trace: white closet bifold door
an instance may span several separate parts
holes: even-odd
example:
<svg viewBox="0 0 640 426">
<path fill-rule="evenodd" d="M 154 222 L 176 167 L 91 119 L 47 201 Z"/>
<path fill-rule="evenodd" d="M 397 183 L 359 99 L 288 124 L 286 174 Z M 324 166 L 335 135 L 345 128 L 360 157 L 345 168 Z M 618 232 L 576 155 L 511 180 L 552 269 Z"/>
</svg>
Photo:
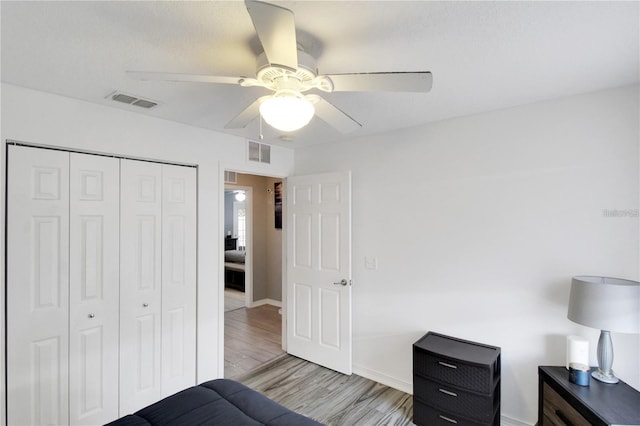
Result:
<svg viewBox="0 0 640 426">
<path fill-rule="evenodd" d="M 191 167 L 162 165 L 163 181 L 162 216 L 162 397 L 167 396 L 195 384 L 196 358 L 196 184 L 196 169 Z"/>
<path fill-rule="evenodd" d="M 65 152 L 17 146 L 10 146 L 8 151 L 7 232 L 7 347 L 7 405 L 8 425 L 69 424 L 68 406 L 69 290 L 68 250 L 69 238 L 69 153 Z"/>
<path fill-rule="evenodd" d="M 120 207 L 121 221 L 120 272 L 120 415 L 131 413 L 160 399 L 161 393 L 161 210 L 162 165 L 155 163 L 122 159 L 121 164 L 121 202 Z"/>
<path fill-rule="evenodd" d="M 7 417 L 9 425 L 82 425 L 105 424 L 196 383 L 196 210 L 197 170 L 193 168 L 48 149 L 10 145 L 8 150 L 7 207 Z"/>
<path fill-rule="evenodd" d="M 70 272 L 69 295 L 70 302 L 69 401 L 69 424 L 74 425 L 104 424 L 118 417 L 119 272 L 119 159 L 93 155 L 70 153 Z"/>
</svg>

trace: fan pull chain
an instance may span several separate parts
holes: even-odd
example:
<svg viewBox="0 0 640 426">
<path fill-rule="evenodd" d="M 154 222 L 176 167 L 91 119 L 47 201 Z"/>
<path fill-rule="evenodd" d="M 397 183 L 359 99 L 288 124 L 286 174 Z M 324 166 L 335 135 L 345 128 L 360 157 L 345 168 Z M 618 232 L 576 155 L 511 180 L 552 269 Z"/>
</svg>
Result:
<svg viewBox="0 0 640 426">
<path fill-rule="evenodd" d="M 263 121 L 261 113 L 259 116 L 259 139 L 262 140 L 264 139 L 263 132 Z"/>
</svg>

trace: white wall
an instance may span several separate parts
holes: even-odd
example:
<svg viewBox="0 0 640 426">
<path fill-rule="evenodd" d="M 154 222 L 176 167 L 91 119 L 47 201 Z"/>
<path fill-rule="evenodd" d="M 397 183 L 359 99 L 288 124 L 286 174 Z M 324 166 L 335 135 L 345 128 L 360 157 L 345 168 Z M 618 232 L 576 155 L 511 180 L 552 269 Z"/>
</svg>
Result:
<svg viewBox="0 0 640 426">
<path fill-rule="evenodd" d="M 581 274 L 607 275 L 640 280 L 638 217 L 603 217 L 602 209 L 639 209 L 639 108 L 637 86 L 547 102 L 443 122 L 411 130 L 334 145 L 313 147 L 296 152 L 296 173 L 351 169 L 353 173 L 354 365 L 356 372 L 411 391 L 411 344 L 429 329 L 502 347 L 502 411 L 505 416 L 534 424 L 537 404 L 537 365 L 564 363 L 564 339 L 567 334 L 580 334 L 590 339 L 593 365 L 598 332 L 572 323 L 565 318 L 571 276 Z M 220 259 L 222 238 L 221 169 L 229 169 L 274 176 L 290 175 L 293 153 L 273 146 L 271 166 L 247 164 L 243 139 L 123 111 L 2 84 L 1 163 L 4 168 L 7 139 L 199 165 L 199 291 L 198 381 L 222 375 L 222 330 L 218 310 L 222 305 Z M 640 389 L 640 337 L 613 333 L 616 374 Z M 378 270 L 364 269 L 364 256 L 378 258 Z M 0 222 L 4 223 L 4 170 L 0 174 L 2 204 Z M 4 240 L 4 228 L 0 226 L 0 240 Z M 4 245 L 0 245 L 0 258 L 4 258 Z"/>
<path fill-rule="evenodd" d="M 502 347 L 502 418 L 534 424 L 537 417 L 537 365 L 565 365 L 565 335 L 576 334 L 590 338 L 592 366 L 596 364 L 595 349 L 598 331 L 574 324 L 565 318 L 572 275 L 603 275 L 640 280 L 639 217 L 604 217 L 602 209 L 639 209 L 639 121 L 638 86 L 545 102 L 436 123 L 428 126 L 339 144 L 296 150 L 295 174 L 351 169 L 353 176 L 353 289 L 354 371 L 411 392 L 412 372 L 412 343 L 429 330 Z M 640 336 L 613 334 L 616 373 L 633 386 L 640 389 Z M 364 268 L 364 257 L 377 257 L 378 270 Z"/>
<path fill-rule="evenodd" d="M 2 84 L 1 89 L 1 157 L 2 171 L 0 175 L 2 207 L 0 211 L 0 220 L 4 224 L 6 139 L 68 148 L 198 165 L 198 351 L 197 378 L 199 382 L 223 376 L 223 332 L 222 325 L 223 287 L 218 285 L 222 278 L 221 258 L 223 224 L 221 220 L 223 208 L 222 170 L 229 168 L 260 174 L 288 175 L 293 167 L 293 151 L 273 145 L 271 153 L 272 165 L 256 165 L 246 161 L 246 148 L 244 139 L 154 118 L 132 112 L 97 105 L 45 93 Z M 0 365 L 4 365 L 4 335 L 0 339 Z M 4 370 L 0 375 L 1 401 L 4 401 Z M 0 321 L 4 321 L 4 293 L 0 290 L 0 304 L 3 310 Z M 4 288 L 4 270 L 0 269 L 1 288 Z M 0 244 L 0 258 L 4 259 L 4 244 Z M 0 241 L 4 241 L 4 225 L 0 231 Z M 4 329 L 4 324 L 0 322 L 0 334 Z"/>
</svg>

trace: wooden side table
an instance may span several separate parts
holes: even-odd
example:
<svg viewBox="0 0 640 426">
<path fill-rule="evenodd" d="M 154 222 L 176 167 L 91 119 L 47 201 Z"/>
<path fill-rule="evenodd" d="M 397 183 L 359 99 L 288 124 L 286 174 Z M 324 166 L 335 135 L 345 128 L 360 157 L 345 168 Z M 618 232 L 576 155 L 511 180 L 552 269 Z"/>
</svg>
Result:
<svg viewBox="0 0 640 426">
<path fill-rule="evenodd" d="M 589 386 L 585 387 L 569 382 L 569 371 L 563 366 L 539 366 L 538 370 L 539 378 L 538 426 L 557 425 L 640 425 L 640 393 L 629 385 L 622 381 L 616 384 L 606 384 L 591 378 Z"/>
</svg>

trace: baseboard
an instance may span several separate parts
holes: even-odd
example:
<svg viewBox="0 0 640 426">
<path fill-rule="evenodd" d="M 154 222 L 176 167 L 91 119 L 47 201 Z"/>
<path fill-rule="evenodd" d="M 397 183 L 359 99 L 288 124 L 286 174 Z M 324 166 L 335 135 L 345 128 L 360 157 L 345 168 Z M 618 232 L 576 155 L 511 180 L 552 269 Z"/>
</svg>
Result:
<svg viewBox="0 0 640 426">
<path fill-rule="evenodd" d="M 413 388 L 412 383 L 408 383 L 390 376 L 366 368 L 356 364 L 353 364 L 353 373 L 363 377 L 401 391 L 409 394 L 413 394 Z"/>
<path fill-rule="evenodd" d="M 270 305 L 275 306 L 280 308 L 282 307 L 282 303 L 283 302 L 270 299 L 266 298 L 268 299 L 263 299 L 256 301 L 252 303 L 251 307 L 257 307 L 263 305 Z"/>
<path fill-rule="evenodd" d="M 511 418 L 507 416 L 501 415 L 501 420 L 500 422 L 501 426 L 535 426 L 532 424 L 528 423 L 515 419 Z"/>
</svg>

